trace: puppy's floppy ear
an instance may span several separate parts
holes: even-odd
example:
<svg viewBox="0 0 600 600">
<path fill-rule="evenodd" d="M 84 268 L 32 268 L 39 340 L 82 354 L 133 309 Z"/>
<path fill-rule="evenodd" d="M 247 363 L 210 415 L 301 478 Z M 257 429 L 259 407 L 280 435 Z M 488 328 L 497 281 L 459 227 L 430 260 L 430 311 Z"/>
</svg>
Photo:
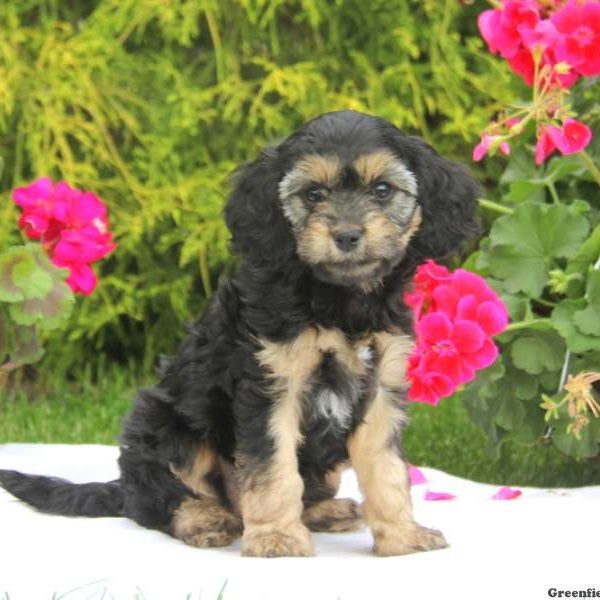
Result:
<svg viewBox="0 0 600 600">
<path fill-rule="evenodd" d="M 258 159 L 238 169 L 233 178 L 233 189 L 225 208 L 225 221 L 232 234 L 232 249 L 246 259 L 258 264 L 284 262 L 293 250 L 293 236 L 282 212 L 279 199 L 278 186 L 280 175 L 278 165 L 276 148 L 271 148 L 264 151 Z"/>
<path fill-rule="evenodd" d="M 411 242 L 409 250 L 418 260 L 426 258 L 442 258 L 459 249 L 464 242 L 480 233 L 480 227 L 476 216 L 478 187 L 465 168 L 440 156 L 420 138 L 401 136 L 397 146 L 398 154 L 406 161 L 417 177 L 418 189 L 418 200 L 422 213 L 422 223 L 418 232 Z"/>
</svg>

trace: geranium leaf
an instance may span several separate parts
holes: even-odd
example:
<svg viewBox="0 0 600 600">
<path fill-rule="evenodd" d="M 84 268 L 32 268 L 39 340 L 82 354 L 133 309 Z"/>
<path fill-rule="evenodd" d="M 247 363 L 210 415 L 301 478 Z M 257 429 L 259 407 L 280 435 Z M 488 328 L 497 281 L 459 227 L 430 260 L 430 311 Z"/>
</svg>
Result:
<svg viewBox="0 0 600 600">
<path fill-rule="evenodd" d="M 545 177 L 554 182 L 563 178 L 568 175 L 575 174 L 583 174 L 586 170 L 577 156 L 562 156 L 552 158 L 549 162 L 546 170 Z"/>
<path fill-rule="evenodd" d="M 552 441 L 555 447 L 564 453 L 575 458 L 591 458 L 597 456 L 600 450 L 600 419 L 594 417 L 590 415 L 590 421 L 588 425 L 583 427 L 579 435 L 579 439 L 572 433 L 567 433 L 567 426 L 572 422 L 567 418 L 560 419 L 555 425 L 556 429 L 552 435 Z"/>
<path fill-rule="evenodd" d="M 3 362 L 4 358 L 9 352 L 10 344 L 8 326 L 7 317 L 4 311 L 0 306 L 0 364 Z"/>
<path fill-rule="evenodd" d="M 30 364 L 37 361 L 43 356 L 44 352 L 37 334 L 34 327 L 17 327 L 15 332 L 14 341 L 14 347 L 10 354 L 10 361 L 20 365 L 25 364 Z"/>
<path fill-rule="evenodd" d="M 14 282 L 12 276 L 14 267 L 19 263 L 20 255 L 12 248 L 0 255 L 0 301 L 5 302 L 13 302 L 22 300 L 25 297 L 22 291 Z"/>
<path fill-rule="evenodd" d="M 523 181 L 532 182 L 533 185 L 543 186 L 544 183 L 541 177 L 541 171 L 534 164 L 530 156 L 525 151 L 518 149 L 512 155 L 503 174 L 500 179 L 500 183 L 504 185 L 519 181 Z"/>
<path fill-rule="evenodd" d="M 590 266 L 597 260 L 600 255 L 600 225 L 596 225 L 591 234 L 572 257 L 568 262 L 566 270 L 567 274 L 577 273 L 586 274 Z"/>
<path fill-rule="evenodd" d="M 517 368 L 522 370 L 531 375 L 538 375 L 545 371 L 556 371 L 560 368 L 564 360 L 565 348 L 559 336 L 552 332 L 532 332 L 532 333 L 518 338 L 511 346 L 511 357 L 514 364 Z"/>
<path fill-rule="evenodd" d="M 42 330 L 51 330 L 61 325 L 69 316 L 71 312 L 74 300 L 73 295 L 69 287 L 63 282 L 55 282 L 54 286 L 46 298 L 40 299 L 29 299 L 25 300 L 20 303 L 11 304 L 9 308 L 10 314 L 14 321 L 22 325 L 32 325 L 36 322 Z"/>
<path fill-rule="evenodd" d="M 25 298 L 44 298 L 48 293 L 52 287 L 53 281 L 51 274 L 39 266 L 31 254 L 25 257 L 12 267 L 12 281 L 22 292 Z"/>
<path fill-rule="evenodd" d="M 546 426 L 543 416 L 545 412 L 535 403 L 531 402 L 523 403 L 525 415 L 518 429 L 511 431 L 507 438 L 522 444 L 532 444 L 539 440 L 543 436 Z"/>
<path fill-rule="evenodd" d="M 545 198 L 545 188 L 538 183 L 533 183 L 529 181 L 516 181 L 510 184 L 509 192 L 503 196 L 504 200 L 512 204 L 516 204 L 528 201 L 535 202 L 543 202 Z"/>
<path fill-rule="evenodd" d="M 507 431 L 511 431 L 519 428 L 526 416 L 525 409 L 522 402 L 517 398 L 510 394 L 510 385 L 503 386 L 504 393 L 503 396 L 503 401 L 498 410 L 495 416 L 495 423 Z"/>
<path fill-rule="evenodd" d="M 488 260 L 492 275 L 503 279 L 506 289 L 510 292 L 522 291 L 533 297 L 539 297 L 548 280 L 548 272 L 555 258 L 568 257 L 573 255 L 581 245 L 589 229 L 589 225 L 586 219 L 567 206 L 555 204 L 547 205 L 528 202 L 517 207 L 513 214 L 498 218 L 492 226 Z"/>
<path fill-rule="evenodd" d="M 572 351 L 577 353 L 586 352 L 592 350 L 600 351 L 600 336 L 595 336 L 586 334 L 579 329 L 575 323 L 575 314 L 579 312 L 584 312 L 588 305 L 584 298 L 576 300 L 565 299 L 555 307 L 552 313 L 552 321 L 555 328 L 566 341 L 568 348 Z"/>
<path fill-rule="evenodd" d="M 596 336 L 600 336 L 600 272 L 595 270 L 591 270 L 588 276 L 585 299 L 589 305 L 582 310 L 576 311 L 573 318 L 576 326 L 584 334 Z"/>
<path fill-rule="evenodd" d="M 510 379 L 514 382 L 515 394 L 519 399 L 528 400 L 537 397 L 539 385 L 538 384 L 538 378 L 519 369 L 515 369 L 510 371 Z"/>
</svg>

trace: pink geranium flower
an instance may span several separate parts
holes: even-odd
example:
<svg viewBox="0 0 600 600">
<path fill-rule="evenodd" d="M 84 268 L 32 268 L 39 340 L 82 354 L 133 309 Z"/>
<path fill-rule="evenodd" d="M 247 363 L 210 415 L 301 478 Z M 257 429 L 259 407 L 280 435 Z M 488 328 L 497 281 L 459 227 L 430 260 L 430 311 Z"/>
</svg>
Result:
<svg viewBox="0 0 600 600">
<path fill-rule="evenodd" d="M 536 2 L 528 0 L 520 1 L 509 1 L 504 3 L 501 9 L 487 10 L 480 14 L 478 21 L 479 29 L 491 52 L 498 53 L 506 59 L 512 59 L 519 51 L 523 45 L 522 35 L 523 31 L 534 29 L 540 20 L 539 8 Z"/>
<path fill-rule="evenodd" d="M 573 154 L 581 151 L 589 144 L 592 138 L 592 132 L 586 125 L 574 119 L 566 119 L 561 128 L 553 127 L 547 128 L 547 132 L 555 146 L 563 155 Z"/>
<path fill-rule="evenodd" d="M 441 398 L 451 395 L 457 387 L 472 380 L 477 370 L 487 367 L 497 359 L 498 351 L 491 337 L 503 331 L 508 322 L 508 311 L 496 294 L 481 277 L 462 269 L 451 273 L 444 267 L 429 261 L 418 268 L 414 280 L 414 290 L 405 296 L 406 303 L 414 310 L 417 345 L 408 362 L 407 375 L 411 385 L 408 394 L 408 400 L 436 404 Z"/>
<path fill-rule="evenodd" d="M 535 163 L 540 166 L 554 151 L 556 147 L 548 131 L 552 127 L 540 127 L 537 141 L 535 149 Z"/>
<path fill-rule="evenodd" d="M 558 60 L 566 62 L 576 69 L 583 76 L 594 76 L 600 74 L 600 3 L 587 1 L 570 0 L 565 5 L 554 13 L 550 18 L 557 31 L 562 34 L 556 45 L 556 55 Z"/>
<path fill-rule="evenodd" d="M 511 500 L 519 497 L 522 495 L 522 491 L 518 489 L 507 487 L 501 487 L 492 497 L 492 499 L 497 500 Z"/>
<path fill-rule="evenodd" d="M 87 295 L 96 287 L 97 280 L 90 264 L 103 258 L 116 248 L 110 233 L 106 207 L 98 197 L 89 192 L 83 192 L 62 181 L 55 185 L 47 178 L 40 178 L 28 186 L 13 190 L 13 199 L 23 210 L 18 223 L 28 238 L 40 241 L 53 262 L 58 266 L 68 269 L 70 273 L 67 282 L 75 292 Z"/>
<path fill-rule="evenodd" d="M 568 155 L 582 151 L 590 142 L 592 138 L 592 133 L 589 127 L 582 123 L 574 119 L 566 119 L 561 127 L 553 126 L 548 126 L 540 127 L 535 152 L 535 161 L 538 165 L 543 163 L 553 151 L 558 150 L 564 155 Z"/>
<path fill-rule="evenodd" d="M 491 145 L 498 138 L 495 136 L 491 136 L 485 133 L 481 134 L 481 139 L 480 143 L 475 146 L 472 157 L 474 161 L 481 161 L 488 152 Z M 498 147 L 501 153 L 505 155 L 510 154 L 510 145 L 506 142 L 501 142 Z"/>
<path fill-rule="evenodd" d="M 457 497 L 453 494 L 445 492 L 438 492 L 427 490 L 424 495 L 424 500 L 429 501 L 443 501 L 452 500 Z"/>
</svg>

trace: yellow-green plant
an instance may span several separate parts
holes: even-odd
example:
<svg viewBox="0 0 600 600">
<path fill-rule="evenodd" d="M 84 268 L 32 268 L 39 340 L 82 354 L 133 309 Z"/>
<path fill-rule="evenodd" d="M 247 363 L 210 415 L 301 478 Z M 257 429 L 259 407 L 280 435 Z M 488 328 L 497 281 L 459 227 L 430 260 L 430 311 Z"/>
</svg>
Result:
<svg viewBox="0 0 600 600">
<path fill-rule="evenodd" d="M 468 156 L 474 132 L 483 129 L 492 103 L 502 106 L 511 95 L 512 80 L 506 70 L 485 52 L 473 24 L 478 6 L 464 8 L 454 0 L 233 0 L 25 0 L 0 3 L 0 153 L 5 160 L 0 209 L 0 247 L 16 239 L 16 214 L 7 190 L 44 174 L 99 193 L 108 204 L 119 249 L 103 266 L 97 294 L 77 306 L 62 339 L 56 340 L 46 359 L 57 369 L 72 369 L 106 352 L 116 359 L 139 360 L 150 367 L 159 351 L 172 351 L 183 321 L 193 319 L 230 263 L 221 211 L 227 191 L 227 178 L 236 164 L 252 157 L 262 146 L 284 136 L 307 119 L 325 111 L 349 108 L 380 114 L 411 133 L 422 135 L 441 151 L 458 159 Z"/>
</svg>

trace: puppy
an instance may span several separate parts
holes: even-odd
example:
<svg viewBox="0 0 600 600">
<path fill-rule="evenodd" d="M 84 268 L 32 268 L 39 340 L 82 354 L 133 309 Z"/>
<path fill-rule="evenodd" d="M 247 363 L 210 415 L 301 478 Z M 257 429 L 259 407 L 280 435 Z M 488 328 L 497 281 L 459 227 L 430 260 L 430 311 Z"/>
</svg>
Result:
<svg viewBox="0 0 600 600">
<path fill-rule="evenodd" d="M 375 554 L 387 556 L 446 547 L 444 536 L 413 521 L 407 469 L 400 446 L 405 419 L 405 364 L 412 345 L 412 319 L 402 297 L 419 262 L 448 255 L 477 230 L 475 215 L 476 185 L 460 167 L 440 157 L 420 139 L 404 135 L 386 120 L 344 110 L 319 116 L 237 172 L 225 212 L 234 250 L 242 256 L 239 271 L 220 286 L 204 315 L 196 322 L 156 387 L 140 391 L 123 427 L 118 481 L 77 485 L 61 480 L 1 470 L 0 484 L 11 493 L 40 510 L 61 515 L 125 516 L 148 528 L 158 529 L 196 547 L 225 546 L 243 535 L 242 554 L 252 557 L 309 556 L 314 554 L 310 531 L 349 531 L 363 526 L 363 517 L 373 533 Z M 353 501 L 335 498 L 343 467 L 353 466 L 365 499 L 362 509 Z"/>
</svg>

